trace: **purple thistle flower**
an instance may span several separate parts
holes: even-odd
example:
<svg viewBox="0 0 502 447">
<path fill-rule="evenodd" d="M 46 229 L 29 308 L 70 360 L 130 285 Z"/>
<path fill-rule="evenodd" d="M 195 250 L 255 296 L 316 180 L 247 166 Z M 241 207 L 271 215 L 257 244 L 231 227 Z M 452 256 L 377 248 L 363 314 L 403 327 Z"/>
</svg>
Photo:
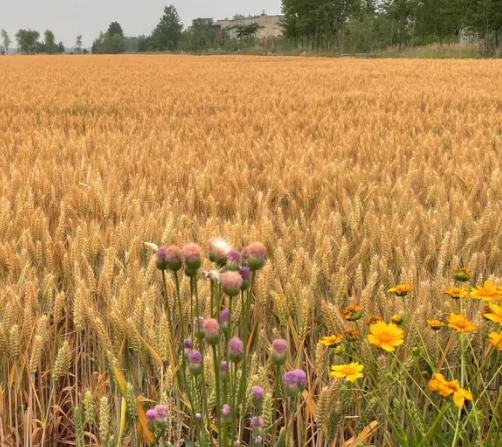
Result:
<svg viewBox="0 0 502 447">
<path fill-rule="evenodd" d="M 149 425 L 152 426 L 155 422 L 156 417 L 155 410 L 151 409 L 150 409 L 146 411 L 146 415 L 147 419 Z"/>
<path fill-rule="evenodd" d="M 189 368 L 190 372 L 195 375 L 199 375 L 202 371 L 202 356 L 200 352 L 196 351 L 192 351 L 188 354 Z"/>
<path fill-rule="evenodd" d="M 252 430 L 261 429 L 263 429 L 264 425 L 264 422 L 262 417 L 260 416 L 253 416 L 250 421 L 250 426 Z"/>
<path fill-rule="evenodd" d="M 229 405 L 228 404 L 224 404 L 222 407 L 222 413 L 221 411 L 222 417 L 225 421 L 226 420 L 230 419 L 231 415 L 231 409 Z"/>
<path fill-rule="evenodd" d="M 305 388 L 307 377 L 306 373 L 300 369 L 295 370 L 286 372 L 283 378 L 284 383 L 286 392 L 289 396 L 293 397 L 302 392 Z"/>
<path fill-rule="evenodd" d="M 272 344 L 272 351 L 271 360 L 273 364 L 279 365 L 283 365 L 286 363 L 287 357 L 288 345 L 286 340 L 282 339 L 275 339 Z"/>
<path fill-rule="evenodd" d="M 221 364 L 221 372 L 223 376 L 225 376 L 227 372 L 227 363 L 226 361 L 222 361 Z"/>
<path fill-rule="evenodd" d="M 205 321 L 204 329 L 205 333 L 206 339 L 208 343 L 213 345 L 219 342 L 219 325 L 217 320 L 213 318 L 212 318 Z"/>
<path fill-rule="evenodd" d="M 232 271 L 227 271 L 220 276 L 220 283 L 224 292 L 230 297 L 238 295 L 241 289 L 242 284 L 243 280 L 241 276 L 238 272 Z"/>
<path fill-rule="evenodd" d="M 251 389 L 251 399 L 252 403 L 256 408 L 260 408 L 263 402 L 264 398 L 264 389 L 260 386 L 253 386 Z"/>
<path fill-rule="evenodd" d="M 223 325 L 227 325 L 229 320 L 229 313 L 228 309 L 222 309 L 220 312 L 220 323 Z"/>
<path fill-rule="evenodd" d="M 155 421 L 158 423 L 165 423 L 168 415 L 167 407 L 163 405 L 156 405 L 153 410 L 155 414 Z"/>
<path fill-rule="evenodd" d="M 239 264 L 241 260 L 241 256 L 240 253 L 234 250 L 230 250 L 230 251 L 227 256 L 226 261 L 227 269 L 230 271 L 237 271 L 239 267 Z"/>
<path fill-rule="evenodd" d="M 244 348 L 242 340 L 238 337 L 234 337 L 229 341 L 228 345 L 229 355 L 230 360 L 237 363 L 238 362 L 242 359 Z"/>
<path fill-rule="evenodd" d="M 248 281 L 250 277 L 251 270 L 249 267 L 245 266 L 240 268 L 239 269 L 239 273 L 244 281 Z"/>
<path fill-rule="evenodd" d="M 191 339 L 187 338 L 185 338 L 183 343 L 185 352 L 188 355 L 192 349 L 192 344 Z"/>
</svg>

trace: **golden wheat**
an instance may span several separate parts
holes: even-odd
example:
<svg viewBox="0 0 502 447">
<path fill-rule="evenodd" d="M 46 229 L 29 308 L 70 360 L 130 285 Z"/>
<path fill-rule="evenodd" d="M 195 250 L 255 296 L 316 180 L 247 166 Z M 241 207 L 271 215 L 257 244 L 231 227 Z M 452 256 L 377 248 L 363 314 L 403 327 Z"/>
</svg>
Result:
<svg viewBox="0 0 502 447">
<path fill-rule="evenodd" d="M 294 354 L 314 363 L 309 374 L 326 370 L 324 350 L 316 346 L 325 326 L 333 333 L 344 331 L 343 306 L 356 299 L 368 313 L 389 317 L 398 311 L 417 326 L 411 336 L 418 340 L 426 319 L 450 314 L 452 304 L 441 297 L 451 268 L 468 267 L 477 283 L 496 273 L 502 264 L 502 94 L 499 61 L 339 60 L 293 58 L 157 56 L 95 57 L 0 57 L 0 439 L 1 446 L 46 445 L 51 442 L 83 442 L 83 405 L 87 427 L 108 446 L 120 433 L 121 398 L 112 368 L 123 370 L 128 355 L 127 413 L 136 416 L 135 395 L 158 401 L 173 377 L 152 356 L 152 349 L 164 363 L 171 357 L 161 281 L 148 242 L 182 244 L 194 240 L 204 246 L 211 236 L 225 236 L 236 248 L 258 239 L 266 244 L 271 258 L 256 284 L 256 306 L 253 322 L 262 351 L 252 358 L 251 368 L 258 384 L 274 389 L 260 358 L 272 337 L 283 336 L 292 343 Z M 327 372 L 311 382 L 305 433 L 335 433 L 340 428 L 344 397 L 336 397 L 336 408 L 327 408 L 333 390 Z M 414 284 L 413 304 L 405 307 L 384 299 L 385 290 L 399 281 Z M 173 412 L 173 436 L 180 436 L 185 415 Z M 267 393 L 265 418 L 273 423 L 272 398 Z M 76 429 L 69 420 L 72 406 L 78 406 Z M 190 298 L 189 282 L 184 278 L 181 295 Z M 199 290 L 207 309 L 209 284 Z M 169 289 L 165 299 L 175 307 L 174 289 Z M 315 436 L 297 441 L 314 445 Z M 418 402 L 404 402 L 415 413 Z M 321 414 L 314 416 L 317 400 Z"/>
</svg>

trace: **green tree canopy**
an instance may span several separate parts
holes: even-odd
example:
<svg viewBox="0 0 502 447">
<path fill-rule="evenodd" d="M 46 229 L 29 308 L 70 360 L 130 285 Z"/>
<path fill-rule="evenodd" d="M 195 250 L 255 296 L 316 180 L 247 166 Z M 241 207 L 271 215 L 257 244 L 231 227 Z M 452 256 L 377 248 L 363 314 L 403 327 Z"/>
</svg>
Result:
<svg viewBox="0 0 502 447">
<path fill-rule="evenodd" d="M 152 42 L 155 49 L 162 51 L 168 50 L 173 51 L 177 49 L 181 37 L 183 26 L 177 11 L 173 5 L 164 8 L 164 13 L 152 35 Z"/>
<path fill-rule="evenodd" d="M 16 34 L 16 39 L 18 43 L 18 47 L 22 54 L 36 54 L 38 40 L 41 34 L 37 31 L 29 29 L 20 29 Z"/>
</svg>

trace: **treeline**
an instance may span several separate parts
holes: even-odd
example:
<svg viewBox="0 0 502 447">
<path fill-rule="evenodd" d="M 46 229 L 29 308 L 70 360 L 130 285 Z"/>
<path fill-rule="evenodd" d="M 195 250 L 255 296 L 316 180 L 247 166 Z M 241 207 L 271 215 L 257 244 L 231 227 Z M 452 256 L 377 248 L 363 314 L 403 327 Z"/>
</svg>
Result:
<svg viewBox="0 0 502 447">
<path fill-rule="evenodd" d="M 54 34 L 51 30 L 45 30 L 42 41 L 39 31 L 28 29 L 20 29 L 15 36 L 18 46 L 18 52 L 25 54 L 59 54 L 65 52 L 65 48 L 62 42 L 57 43 Z M 8 53 L 12 42 L 8 33 L 4 30 L 1 30 L 1 37 L 2 44 L 1 53 L 3 54 Z"/>
<path fill-rule="evenodd" d="M 378 50 L 393 46 L 418 46 L 436 43 L 451 43 L 458 42 L 462 33 L 493 48 L 499 47 L 502 30 L 502 0 L 282 0 L 284 38 L 290 41 L 293 46 L 313 50 L 335 48 L 342 52 L 361 52 Z"/>
</svg>

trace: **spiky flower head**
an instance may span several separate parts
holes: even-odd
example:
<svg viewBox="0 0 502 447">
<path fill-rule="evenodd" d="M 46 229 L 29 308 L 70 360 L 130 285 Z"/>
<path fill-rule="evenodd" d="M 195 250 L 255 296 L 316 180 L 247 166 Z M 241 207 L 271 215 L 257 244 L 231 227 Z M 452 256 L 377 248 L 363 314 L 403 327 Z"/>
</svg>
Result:
<svg viewBox="0 0 502 447">
<path fill-rule="evenodd" d="M 205 329 L 206 321 L 204 318 L 200 317 L 195 317 L 193 321 L 193 329 L 195 337 L 199 339 L 203 339 L 205 336 Z"/>
<path fill-rule="evenodd" d="M 146 416 L 148 423 L 149 427 L 151 428 L 155 423 L 156 418 L 156 414 L 154 410 L 152 409 L 150 409 L 146 411 Z"/>
<path fill-rule="evenodd" d="M 227 270 L 232 271 L 238 271 L 240 262 L 241 262 L 241 255 L 238 251 L 234 250 L 230 250 L 227 256 L 226 260 L 226 264 Z"/>
<path fill-rule="evenodd" d="M 192 348 L 192 342 L 190 338 L 186 338 L 183 343 L 185 355 L 186 353 L 187 355 L 191 352 Z"/>
<path fill-rule="evenodd" d="M 253 416 L 250 420 L 250 428 L 253 430 L 259 430 L 264 428 L 264 422 L 262 417 L 260 416 Z"/>
<path fill-rule="evenodd" d="M 251 401 L 253 405 L 255 408 L 259 408 L 262 406 L 264 398 L 265 393 L 264 389 L 260 386 L 253 386 L 251 389 Z"/>
<path fill-rule="evenodd" d="M 230 360 L 236 363 L 240 361 L 243 357 L 244 349 L 242 340 L 238 337 L 234 337 L 229 341 L 228 345 L 229 355 Z"/>
<path fill-rule="evenodd" d="M 239 294 L 243 281 L 241 275 L 237 272 L 233 271 L 229 271 L 222 274 L 220 278 L 220 283 L 225 294 L 230 297 L 233 297 Z"/>
<path fill-rule="evenodd" d="M 217 320 L 213 318 L 212 318 L 205 321 L 204 329 L 206 338 L 209 344 L 214 345 L 218 343 L 220 338 L 219 333 L 219 325 Z"/>
<path fill-rule="evenodd" d="M 228 309 L 221 309 L 220 312 L 220 323 L 223 327 L 224 326 L 228 324 Z"/>
<path fill-rule="evenodd" d="M 248 289 L 250 285 L 250 281 L 251 269 L 246 266 L 242 266 L 244 267 L 240 267 L 238 271 L 241 276 L 243 281 L 242 283 L 241 290 L 246 290 Z"/>
<path fill-rule="evenodd" d="M 169 269 L 173 271 L 178 271 L 182 266 L 182 252 L 180 248 L 176 246 L 172 245 L 167 247 L 159 247 L 156 252 L 157 262 L 157 268 L 160 270 L 165 270 Z"/>
<path fill-rule="evenodd" d="M 266 260 L 267 256 L 267 250 L 265 245 L 259 242 L 254 242 L 244 249 L 241 254 L 242 258 L 242 264 L 249 267 L 253 272 L 262 268 Z"/>
<path fill-rule="evenodd" d="M 209 241 L 209 259 L 214 262 L 218 265 L 225 265 L 227 256 L 232 248 L 230 244 L 226 240 L 222 238 L 211 238 Z"/>
<path fill-rule="evenodd" d="M 166 406 L 162 405 L 159 404 L 154 407 L 155 418 L 155 422 L 159 424 L 163 424 L 166 423 L 168 415 L 168 411 Z"/>
<path fill-rule="evenodd" d="M 199 245 L 194 243 L 190 243 L 182 247 L 182 253 L 186 268 L 196 272 L 201 266 L 202 261 L 201 260 L 201 249 Z"/>
<path fill-rule="evenodd" d="M 189 368 L 190 372 L 194 375 L 199 375 L 202 371 L 202 356 L 200 352 L 193 350 L 188 354 Z"/>
<path fill-rule="evenodd" d="M 286 339 L 277 339 L 273 341 L 272 346 L 271 362 L 276 365 L 283 365 L 287 362 L 287 357 L 288 345 Z"/>
<path fill-rule="evenodd" d="M 229 405 L 228 404 L 224 404 L 222 407 L 221 413 L 223 420 L 227 421 L 231 419 L 231 409 Z"/>
<path fill-rule="evenodd" d="M 296 370 L 285 372 L 283 379 L 285 387 L 286 394 L 291 397 L 295 396 L 302 392 L 305 388 L 307 377 L 306 372 L 300 369 L 296 369 Z"/>
</svg>

